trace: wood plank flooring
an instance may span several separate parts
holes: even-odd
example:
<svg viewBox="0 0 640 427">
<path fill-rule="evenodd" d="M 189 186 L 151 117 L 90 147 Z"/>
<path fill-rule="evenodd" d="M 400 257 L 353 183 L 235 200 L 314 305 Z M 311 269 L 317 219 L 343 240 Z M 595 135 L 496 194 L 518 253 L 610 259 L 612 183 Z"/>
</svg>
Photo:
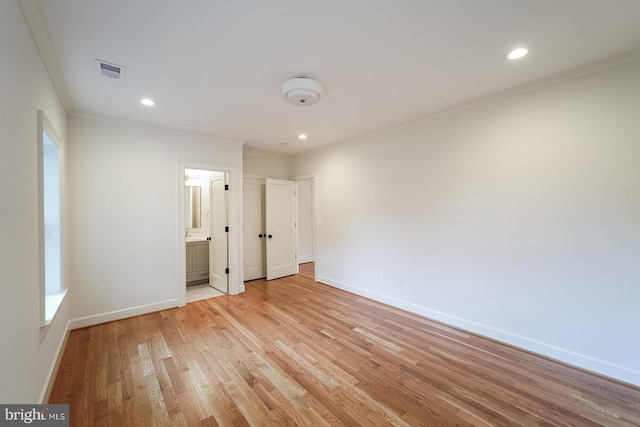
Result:
<svg viewBox="0 0 640 427">
<path fill-rule="evenodd" d="M 303 264 L 299 275 L 268 282 L 260 280 L 247 283 L 245 294 L 198 301 L 183 307 L 72 331 L 49 403 L 69 403 L 72 426 L 161 426 L 178 425 L 199 426 L 527 426 L 640 426 L 640 389 L 621 384 L 315 282 L 313 278 L 313 264 Z"/>
</svg>

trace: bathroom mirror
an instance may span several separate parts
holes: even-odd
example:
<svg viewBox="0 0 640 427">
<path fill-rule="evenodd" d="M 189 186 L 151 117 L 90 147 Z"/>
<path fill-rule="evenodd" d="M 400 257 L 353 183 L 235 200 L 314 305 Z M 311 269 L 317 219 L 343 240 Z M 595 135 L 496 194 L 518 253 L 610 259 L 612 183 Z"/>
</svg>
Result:
<svg viewBox="0 0 640 427">
<path fill-rule="evenodd" d="M 201 228 L 201 187 L 197 186 L 185 186 L 185 228 L 189 229 L 194 228 Z"/>
</svg>

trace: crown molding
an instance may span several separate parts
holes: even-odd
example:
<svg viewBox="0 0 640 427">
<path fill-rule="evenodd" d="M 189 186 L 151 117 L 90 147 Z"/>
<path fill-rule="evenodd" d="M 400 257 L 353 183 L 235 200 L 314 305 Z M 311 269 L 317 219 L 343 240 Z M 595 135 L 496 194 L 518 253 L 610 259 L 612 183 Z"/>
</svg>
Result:
<svg viewBox="0 0 640 427">
<path fill-rule="evenodd" d="M 214 135 L 185 129 L 138 121 L 88 112 L 76 109 L 67 115 L 71 118 L 77 118 L 84 119 L 123 126 L 149 130 L 158 132 L 159 131 L 178 135 L 182 135 L 220 143 L 224 143 L 243 146 L 244 142 L 227 138 L 219 137 Z"/>
<path fill-rule="evenodd" d="M 17 0 L 20 6 L 29 29 L 39 52 L 42 60 L 63 106 L 67 113 L 72 112 L 74 108 L 68 88 L 54 49 L 52 45 L 45 26 L 37 0 Z"/>
<path fill-rule="evenodd" d="M 490 94 L 470 100 L 449 108 L 435 112 L 417 120 L 398 125 L 390 128 L 357 136 L 321 146 L 311 150 L 292 155 L 291 159 L 297 160 L 305 157 L 350 144 L 415 126 L 463 111 L 498 102 L 502 100 L 563 83 L 615 67 L 640 60 L 640 47 L 626 51 L 580 66 L 563 71 Z"/>
</svg>

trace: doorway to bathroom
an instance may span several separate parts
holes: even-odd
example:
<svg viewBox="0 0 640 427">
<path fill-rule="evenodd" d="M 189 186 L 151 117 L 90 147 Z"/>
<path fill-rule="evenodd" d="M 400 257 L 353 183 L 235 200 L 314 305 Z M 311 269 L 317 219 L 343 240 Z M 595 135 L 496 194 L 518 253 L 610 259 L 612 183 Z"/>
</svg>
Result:
<svg viewBox="0 0 640 427">
<path fill-rule="evenodd" d="M 229 293 L 229 172 L 223 171 L 185 167 L 184 172 L 184 194 L 181 214 L 184 221 L 185 283 L 185 302 L 189 302 Z"/>
<path fill-rule="evenodd" d="M 186 286 L 206 284 L 224 293 L 229 293 L 229 223 L 228 202 L 227 193 L 229 189 L 228 174 L 224 172 L 186 168 L 185 173 L 185 221 L 186 267 Z"/>
</svg>

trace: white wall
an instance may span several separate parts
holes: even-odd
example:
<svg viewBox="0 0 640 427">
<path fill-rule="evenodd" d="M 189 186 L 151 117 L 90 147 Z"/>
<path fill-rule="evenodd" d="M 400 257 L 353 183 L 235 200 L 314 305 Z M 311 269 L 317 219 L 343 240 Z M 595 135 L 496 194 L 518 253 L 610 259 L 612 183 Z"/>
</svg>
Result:
<svg viewBox="0 0 640 427">
<path fill-rule="evenodd" d="M 319 228 L 318 273 L 321 281 L 626 381 L 640 386 L 640 141 L 640 62 L 636 61 L 412 126 L 293 159 L 292 175 L 318 172 L 319 216 L 324 222 Z"/>
<path fill-rule="evenodd" d="M 312 202 L 313 198 L 312 194 L 313 180 L 296 181 L 297 207 L 297 222 L 298 238 L 297 255 L 299 263 L 314 262 L 313 249 L 313 243 Z"/>
<path fill-rule="evenodd" d="M 0 300 L 0 336 L 2 341 L 0 355 L 0 403 L 37 403 L 41 399 L 68 323 L 68 300 L 63 303 L 53 325 L 48 329 L 44 340 L 40 341 L 39 284 L 38 195 L 37 162 L 37 109 L 43 110 L 66 144 L 66 114 L 54 89 L 17 3 L 13 1 L 0 1 L 0 101 L 0 195 L 2 202 L 0 213 L 0 282 L 2 293 Z"/>
<path fill-rule="evenodd" d="M 191 168 L 202 169 L 206 162 L 227 165 L 237 171 L 231 182 L 231 190 L 238 206 L 229 214 L 236 217 L 236 224 L 241 224 L 240 215 L 242 164 L 241 143 L 215 140 L 174 131 L 71 116 L 69 120 L 69 147 L 68 154 L 70 231 L 70 256 L 72 261 L 69 280 L 73 293 L 72 326 L 76 327 L 177 305 L 184 283 L 184 218 L 180 219 L 180 193 L 184 188 L 183 171 L 178 171 L 182 163 Z M 240 282 L 241 248 L 238 227 L 230 233 L 230 266 L 236 280 Z"/>
<path fill-rule="evenodd" d="M 247 152 L 243 152 L 243 169 L 244 173 L 254 176 L 282 179 L 287 179 L 290 177 L 291 161 L 289 158 Z"/>
</svg>

